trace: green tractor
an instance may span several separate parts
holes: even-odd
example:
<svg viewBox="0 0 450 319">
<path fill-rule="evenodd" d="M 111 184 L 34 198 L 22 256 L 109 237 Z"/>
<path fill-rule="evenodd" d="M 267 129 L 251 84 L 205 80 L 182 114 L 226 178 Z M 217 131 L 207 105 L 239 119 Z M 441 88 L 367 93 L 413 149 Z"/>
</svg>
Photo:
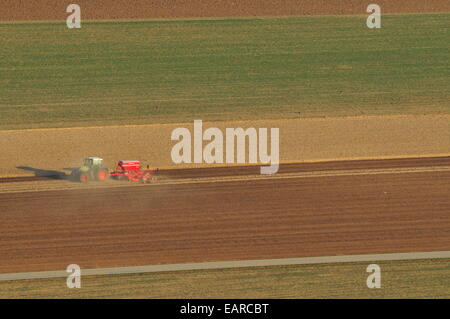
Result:
<svg viewBox="0 0 450 319">
<path fill-rule="evenodd" d="M 86 182 L 92 180 L 101 181 L 105 181 L 109 176 L 109 171 L 107 167 L 103 166 L 103 159 L 98 157 L 89 157 L 84 159 L 83 166 L 73 170 L 71 174 L 71 180 L 82 182 Z"/>
</svg>

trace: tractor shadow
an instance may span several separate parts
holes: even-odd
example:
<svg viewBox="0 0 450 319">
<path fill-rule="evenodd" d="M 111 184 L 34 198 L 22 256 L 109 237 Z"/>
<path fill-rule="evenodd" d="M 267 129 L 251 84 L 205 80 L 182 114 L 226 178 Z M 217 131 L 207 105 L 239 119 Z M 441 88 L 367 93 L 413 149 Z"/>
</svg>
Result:
<svg viewBox="0 0 450 319">
<path fill-rule="evenodd" d="M 70 174 L 67 174 L 64 172 L 53 170 L 49 170 L 41 169 L 25 166 L 19 166 L 15 168 L 17 168 L 22 170 L 29 171 L 33 172 L 35 177 L 44 177 L 50 179 L 66 180 L 70 180 Z M 68 170 L 72 171 L 71 167 L 63 170 Z"/>
</svg>

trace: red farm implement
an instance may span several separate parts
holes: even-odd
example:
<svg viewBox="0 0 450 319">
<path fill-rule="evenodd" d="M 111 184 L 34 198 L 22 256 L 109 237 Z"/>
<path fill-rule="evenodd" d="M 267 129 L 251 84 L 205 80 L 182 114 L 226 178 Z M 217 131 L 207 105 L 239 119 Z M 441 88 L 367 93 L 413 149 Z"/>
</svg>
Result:
<svg viewBox="0 0 450 319">
<path fill-rule="evenodd" d="M 86 182 L 93 180 L 98 181 L 104 181 L 110 177 L 119 180 L 138 181 L 144 183 L 155 181 L 154 171 L 149 169 L 142 169 L 140 161 L 125 161 L 123 160 L 118 162 L 116 168 L 113 172 L 109 173 L 108 168 L 103 165 L 103 159 L 98 157 L 87 157 L 84 161 L 82 166 L 73 170 L 70 177 L 73 181 Z"/>
<path fill-rule="evenodd" d="M 153 175 L 153 171 L 149 169 L 142 169 L 140 161 L 119 161 L 117 165 L 115 170 L 110 175 L 111 178 L 121 180 L 138 181 L 143 183 L 147 183 L 155 180 L 155 176 Z"/>
</svg>

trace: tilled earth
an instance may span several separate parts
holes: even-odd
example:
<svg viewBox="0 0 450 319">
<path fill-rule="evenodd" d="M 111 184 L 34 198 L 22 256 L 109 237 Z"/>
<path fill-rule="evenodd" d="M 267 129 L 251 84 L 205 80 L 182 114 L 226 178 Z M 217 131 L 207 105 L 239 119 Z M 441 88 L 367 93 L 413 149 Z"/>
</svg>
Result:
<svg viewBox="0 0 450 319">
<path fill-rule="evenodd" d="M 219 181 L 153 185 L 146 187 L 123 187 L 7 193 L 0 194 L 0 231 L 2 238 L 0 245 L 0 272 L 15 272 L 65 269 L 68 264 L 76 263 L 85 268 L 117 266 L 269 258 L 425 251 L 450 250 L 450 171 L 391 173 L 381 174 L 292 178 L 244 179 L 237 181 Z M 398 160 L 389 164 L 381 161 L 379 167 L 411 167 L 411 160 L 402 163 Z M 421 160 L 417 166 L 428 164 L 434 166 L 444 165 L 445 160 L 441 159 L 440 164 L 433 160 Z M 372 161 L 368 168 L 378 162 Z"/>
<path fill-rule="evenodd" d="M 88 19 L 129 19 L 199 17 L 234 17 L 257 16 L 269 16 L 335 14 L 366 14 L 366 8 L 373 1 L 361 0 L 344 1 L 338 0 L 260 0 L 256 1 L 252 0 L 229 1 L 217 0 L 192 0 L 188 1 L 178 0 L 173 1 L 161 0 L 137 0 L 133 1 L 121 0 L 79 0 L 75 2 L 82 8 L 82 17 Z M 65 20 L 68 15 L 65 8 L 73 2 L 56 0 L 3 0 L 0 15 L 0 21 L 37 20 Z M 431 1 L 415 0 L 379 0 L 375 2 L 381 7 L 383 13 L 441 12 L 450 12 L 450 3 L 446 0 L 435 0 Z"/>
</svg>

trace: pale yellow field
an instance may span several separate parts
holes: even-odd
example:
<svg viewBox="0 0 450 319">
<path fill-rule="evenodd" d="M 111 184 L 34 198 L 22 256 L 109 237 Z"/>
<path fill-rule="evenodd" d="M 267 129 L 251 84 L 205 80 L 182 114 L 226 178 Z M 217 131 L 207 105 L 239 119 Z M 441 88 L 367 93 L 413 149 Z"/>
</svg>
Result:
<svg viewBox="0 0 450 319">
<path fill-rule="evenodd" d="M 203 123 L 203 129 L 213 126 L 220 128 L 224 133 L 226 127 L 280 128 L 280 158 L 282 162 L 372 158 L 407 157 L 441 155 L 450 155 L 450 115 L 436 115 L 408 116 L 386 116 L 302 119 Z M 112 167 L 118 159 L 136 159 L 155 167 L 175 167 L 170 155 L 171 149 L 176 142 L 171 140 L 171 132 L 178 127 L 187 127 L 192 131 L 192 123 L 179 124 L 73 128 L 0 131 L 0 176 L 31 175 L 45 173 L 45 170 L 64 172 L 70 172 L 66 169 L 79 166 L 85 156 L 99 156 L 105 159 L 107 165 Z"/>
</svg>

